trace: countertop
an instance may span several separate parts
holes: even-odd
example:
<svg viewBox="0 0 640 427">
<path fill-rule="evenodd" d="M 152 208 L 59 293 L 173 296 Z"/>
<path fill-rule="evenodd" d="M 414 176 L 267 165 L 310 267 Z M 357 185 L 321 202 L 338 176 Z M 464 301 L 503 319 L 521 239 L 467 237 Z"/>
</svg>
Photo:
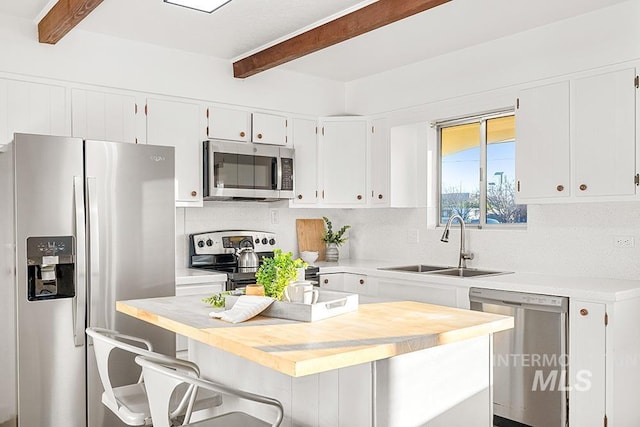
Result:
<svg viewBox="0 0 640 427">
<path fill-rule="evenodd" d="M 120 301 L 115 305 L 118 311 L 250 360 L 285 374 L 295 377 L 318 373 L 382 359 L 476 337 L 512 328 L 514 323 L 512 317 L 446 307 L 409 301 L 389 302 L 376 302 L 361 304 L 357 311 L 316 322 L 299 322 L 259 316 L 239 324 L 231 324 L 207 316 L 213 309 L 202 302 L 198 296 L 182 296 Z"/>
<path fill-rule="evenodd" d="M 345 259 L 338 262 L 319 262 L 315 264 L 320 267 L 320 274 L 333 273 L 345 273 L 364 274 L 369 276 L 448 285 L 464 287 L 477 287 L 562 296 L 600 302 L 615 302 L 640 297 L 640 280 L 632 280 L 605 278 L 581 277 L 569 277 L 552 274 L 522 273 L 518 272 L 502 275 L 468 278 L 463 278 L 424 273 L 418 273 L 378 270 L 382 267 L 387 267 L 418 264 L 431 264 L 427 262 L 393 262 L 378 260 L 353 260 Z"/>
</svg>

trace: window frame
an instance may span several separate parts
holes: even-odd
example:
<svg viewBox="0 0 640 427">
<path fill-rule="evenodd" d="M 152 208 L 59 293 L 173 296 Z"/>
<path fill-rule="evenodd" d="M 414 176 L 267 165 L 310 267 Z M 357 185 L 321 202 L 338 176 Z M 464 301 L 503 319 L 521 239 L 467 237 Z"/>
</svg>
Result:
<svg viewBox="0 0 640 427">
<path fill-rule="evenodd" d="M 492 229 L 527 229 L 527 223 L 508 223 L 490 224 L 486 223 L 487 217 L 487 154 L 487 120 L 510 116 L 515 116 L 515 106 L 510 108 L 497 110 L 461 117 L 433 122 L 430 126 L 436 130 L 437 176 L 437 211 L 438 219 L 436 223 L 437 227 L 444 227 L 446 223 L 442 221 L 442 136 L 441 128 L 475 123 L 479 123 L 480 127 L 480 154 L 479 161 L 480 165 L 479 170 L 479 187 L 480 191 L 479 200 L 480 219 L 478 224 L 471 224 L 465 223 L 465 227 L 470 228 L 481 229 L 485 228 Z M 458 225 L 457 221 L 452 225 Z"/>
</svg>

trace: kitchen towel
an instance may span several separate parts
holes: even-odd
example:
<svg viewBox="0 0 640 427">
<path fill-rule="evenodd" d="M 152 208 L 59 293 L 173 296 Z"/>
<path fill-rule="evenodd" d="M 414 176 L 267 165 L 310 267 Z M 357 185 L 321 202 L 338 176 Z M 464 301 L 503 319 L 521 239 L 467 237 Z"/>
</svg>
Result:
<svg viewBox="0 0 640 427">
<path fill-rule="evenodd" d="M 232 323 L 239 323 L 254 317 L 266 309 L 275 299 L 270 297 L 247 295 L 241 295 L 231 309 L 220 312 L 210 312 L 209 316 L 213 318 L 219 318 L 224 321 Z"/>
</svg>

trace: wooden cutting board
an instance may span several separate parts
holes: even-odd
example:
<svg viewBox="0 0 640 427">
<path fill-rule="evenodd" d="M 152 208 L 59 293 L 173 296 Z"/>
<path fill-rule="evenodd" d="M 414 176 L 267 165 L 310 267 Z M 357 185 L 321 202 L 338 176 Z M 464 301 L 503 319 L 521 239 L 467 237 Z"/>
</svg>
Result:
<svg viewBox="0 0 640 427">
<path fill-rule="evenodd" d="M 296 219 L 296 227 L 298 243 L 298 248 L 300 252 L 305 251 L 317 251 L 319 254 L 317 261 L 325 261 L 326 244 L 321 240 L 325 232 L 325 225 L 323 219 Z"/>
</svg>

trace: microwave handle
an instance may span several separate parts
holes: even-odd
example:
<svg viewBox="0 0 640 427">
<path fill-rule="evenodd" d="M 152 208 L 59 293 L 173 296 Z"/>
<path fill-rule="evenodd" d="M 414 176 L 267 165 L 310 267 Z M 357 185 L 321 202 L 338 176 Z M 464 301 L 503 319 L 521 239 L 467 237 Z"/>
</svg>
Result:
<svg viewBox="0 0 640 427">
<path fill-rule="evenodd" d="M 282 190 L 282 158 L 278 155 L 276 162 L 276 190 Z"/>
</svg>

